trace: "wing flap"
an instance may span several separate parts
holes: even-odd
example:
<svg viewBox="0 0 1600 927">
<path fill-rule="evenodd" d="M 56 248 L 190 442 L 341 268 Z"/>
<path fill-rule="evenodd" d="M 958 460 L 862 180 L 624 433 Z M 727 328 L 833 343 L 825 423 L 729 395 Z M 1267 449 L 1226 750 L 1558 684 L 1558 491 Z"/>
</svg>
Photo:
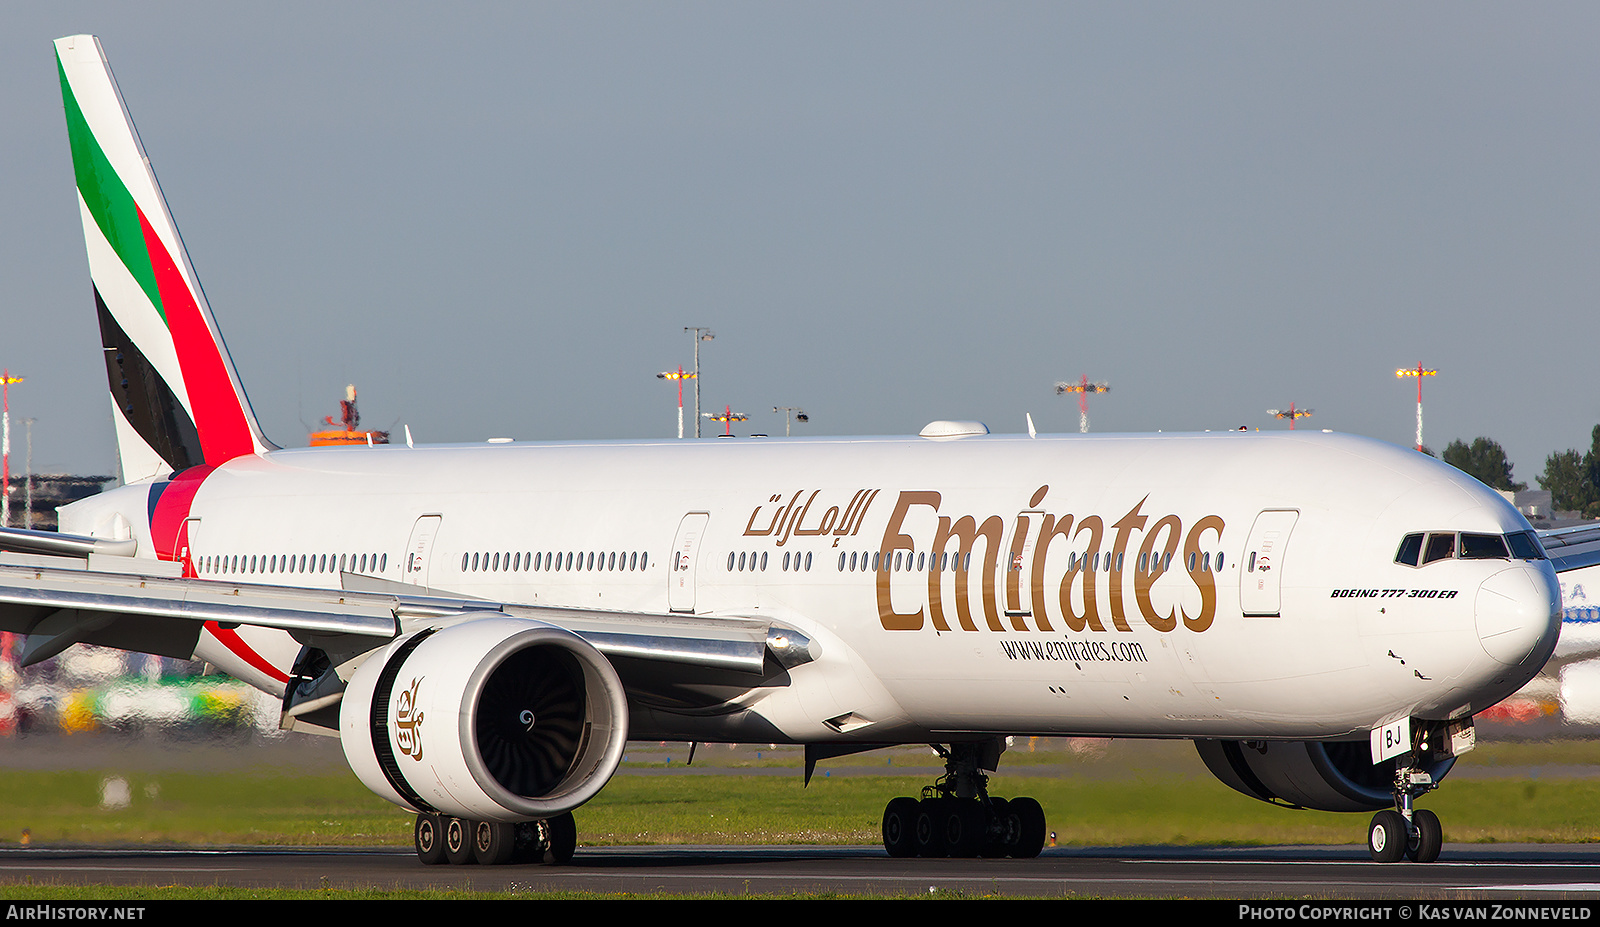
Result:
<svg viewBox="0 0 1600 927">
<path fill-rule="evenodd" d="M 0 630 L 30 635 L 27 662 L 38 662 L 78 642 L 187 658 L 206 621 L 226 627 L 248 625 L 286 631 L 304 644 L 354 656 L 379 646 L 401 633 L 492 611 L 561 627 L 583 636 L 607 656 L 759 677 L 765 674 L 769 656 L 786 669 L 814 659 L 813 646 L 803 635 L 764 620 L 735 617 L 715 618 L 507 604 L 466 598 L 234 583 L 131 572 L 154 563 L 128 558 L 76 558 L 10 554 L 0 557 Z M 118 571 L 86 567 L 111 561 Z"/>
<path fill-rule="evenodd" d="M 349 634 L 374 638 L 376 643 L 394 636 L 397 628 L 392 597 L 361 596 L 318 590 L 292 590 L 164 576 L 92 570 L 65 565 L 57 566 L 0 564 L 0 629 L 33 634 L 27 616 L 40 611 L 74 611 L 84 615 L 182 620 L 198 624 L 213 621 L 228 625 L 246 624 L 312 635 Z"/>
</svg>

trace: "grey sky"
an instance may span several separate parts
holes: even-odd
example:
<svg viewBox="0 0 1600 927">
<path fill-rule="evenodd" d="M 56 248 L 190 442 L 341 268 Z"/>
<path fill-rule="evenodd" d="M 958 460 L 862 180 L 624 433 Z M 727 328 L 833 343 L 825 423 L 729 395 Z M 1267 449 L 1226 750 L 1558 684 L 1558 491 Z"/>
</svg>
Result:
<svg viewBox="0 0 1600 927">
<path fill-rule="evenodd" d="M 934 418 L 979 418 L 996 430 L 1076 431 L 1077 403 L 1051 386 L 1085 373 L 1114 387 L 1090 402 L 1095 431 L 1282 428 L 1266 408 L 1311 406 L 1311 426 L 1412 443 L 1415 387 L 1393 371 L 1420 361 L 1441 371 L 1424 386 L 1428 444 L 1487 434 L 1502 442 L 1530 486 L 1552 450 L 1586 446 L 1600 410 L 1593 383 L 1600 148 L 1600 8 L 1590 4 L 941 4 L 933 3 L 112 4 L 0 6 L 0 274 L 0 363 L 29 378 L 12 392 L 14 415 L 35 417 L 35 468 L 112 472 L 112 432 L 50 40 L 76 31 L 99 34 L 260 420 L 275 442 L 296 446 L 354 381 L 369 427 L 410 426 L 419 441 L 672 436 L 676 394 L 653 374 L 692 360 L 687 324 L 716 329 L 703 354 L 705 403 L 752 414 L 739 433 L 783 431 L 772 405 L 803 406 L 813 418 L 800 434 L 910 433 Z"/>
</svg>

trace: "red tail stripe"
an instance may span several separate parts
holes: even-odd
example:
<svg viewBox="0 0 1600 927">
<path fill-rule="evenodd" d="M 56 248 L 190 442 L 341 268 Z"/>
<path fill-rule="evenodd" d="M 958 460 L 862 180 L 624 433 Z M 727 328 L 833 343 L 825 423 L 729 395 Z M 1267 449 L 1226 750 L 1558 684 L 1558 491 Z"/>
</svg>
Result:
<svg viewBox="0 0 1600 927">
<path fill-rule="evenodd" d="M 175 347 L 206 463 L 215 466 L 237 457 L 254 453 L 255 444 L 240 397 L 236 392 L 219 344 L 203 316 L 174 260 L 141 209 L 139 217 L 167 323 Z"/>
</svg>

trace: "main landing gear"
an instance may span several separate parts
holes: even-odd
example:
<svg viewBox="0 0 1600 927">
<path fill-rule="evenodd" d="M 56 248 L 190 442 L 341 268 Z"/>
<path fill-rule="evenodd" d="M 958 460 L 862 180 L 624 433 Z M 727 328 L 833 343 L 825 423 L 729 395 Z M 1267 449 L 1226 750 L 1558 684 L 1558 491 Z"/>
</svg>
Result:
<svg viewBox="0 0 1600 927">
<path fill-rule="evenodd" d="M 1383 810 L 1374 815 L 1368 829 L 1368 849 L 1373 860 L 1382 863 L 1399 862 L 1403 857 L 1419 863 L 1436 862 L 1442 848 L 1442 829 L 1438 816 L 1427 809 L 1413 809 L 1414 799 L 1438 786 L 1429 774 L 1415 766 L 1410 753 L 1405 758 L 1396 766 L 1394 788 L 1396 810 Z"/>
<path fill-rule="evenodd" d="M 946 762 L 946 774 L 922 791 L 921 800 L 905 797 L 890 800 L 883 816 L 883 840 L 886 851 L 893 857 L 996 857 L 1033 858 L 1040 854 L 1046 837 L 1046 821 L 1042 807 L 1032 798 L 1001 799 L 988 796 L 987 778 L 980 769 L 995 769 L 1004 744 L 1000 741 L 933 746 Z"/>
<path fill-rule="evenodd" d="M 458 865 L 475 863 L 485 865 L 546 863 L 554 866 L 569 863 L 575 852 L 577 835 L 573 817 L 569 812 L 547 820 L 509 824 L 473 821 L 423 812 L 417 816 L 414 826 L 414 845 L 419 861 L 429 865 L 448 863 Z"/>
</svg>

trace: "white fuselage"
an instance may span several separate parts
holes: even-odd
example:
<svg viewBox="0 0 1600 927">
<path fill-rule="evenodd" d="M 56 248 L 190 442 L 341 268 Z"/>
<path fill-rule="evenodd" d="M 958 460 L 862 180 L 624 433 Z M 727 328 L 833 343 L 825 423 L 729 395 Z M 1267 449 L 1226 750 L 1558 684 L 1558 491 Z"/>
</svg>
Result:
<svg viewBox="0 0 1600 927">
<path fill-rule="evenodd" d="M 1432 531 L 1525 533 L 1528 523 L 1496 493 L 1434 459 L 1365 438 L 1300 432 L 1264 434 L 672 441 L 285 450 L 236 459 L 207 475 L 189 506 L 187 560 L 201 579 L 338 588 L 342 570 L 493 601 L 631 612 L 773 618 L 816 641 L 819 659 L 794 671 L 788 685 L 746 694 L 734 710 L 685 714 L 636 709 L 634 727 L 655 736 L 703 740 L 908 740 L 981 733 L 1316 739 L 1354 737 L 1395 718 L 1464 718 L 1511 693 L 1544 665 L 1559 626 L 1560 596 L 1548 561 L 1447 559 L 1416 568 L 1395 562 L 1404 535 Z M 237 645 L 204 635 L 199 655 L 271 692 L 300 647 L 284 634 L 260 631 L 244 636 L 262 660 L 242 660 Z M 138 527 L 142 556 L 152 555 L 146 487 L 137 484 L 63 510 L 63 531 L 101 532 L 114 509 Z"/>
</svg>

